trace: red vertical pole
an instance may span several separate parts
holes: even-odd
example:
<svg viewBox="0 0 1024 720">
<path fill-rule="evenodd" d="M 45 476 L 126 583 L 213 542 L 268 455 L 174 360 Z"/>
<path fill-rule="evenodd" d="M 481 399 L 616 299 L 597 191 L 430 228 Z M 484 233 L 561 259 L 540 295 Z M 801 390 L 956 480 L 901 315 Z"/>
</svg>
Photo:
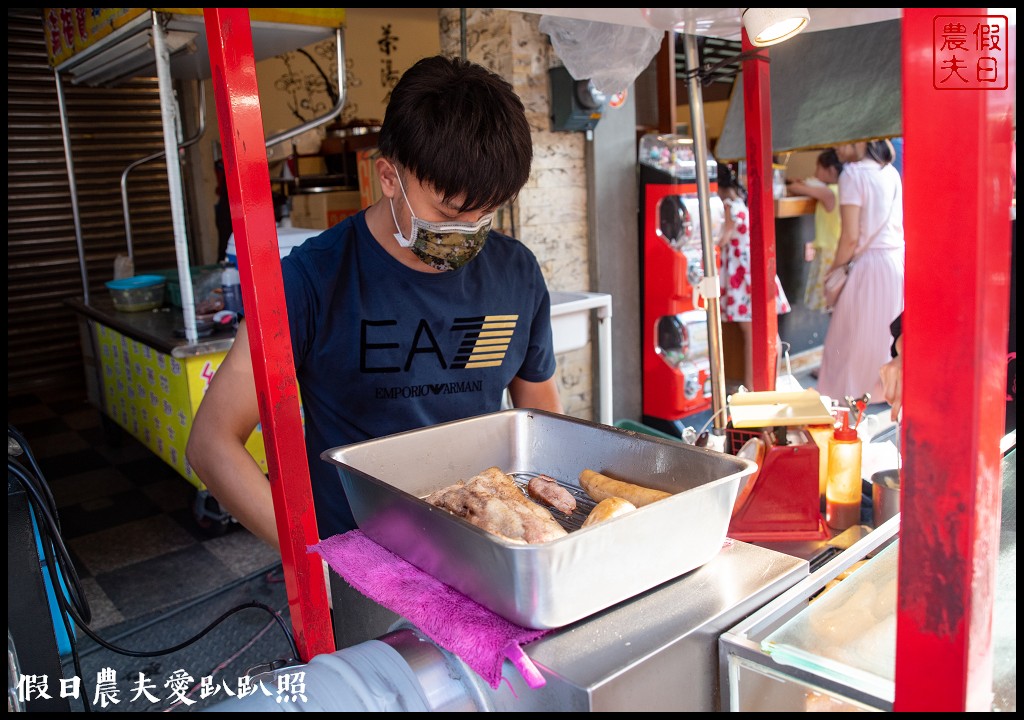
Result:
<svg viewBox="0 0 1024 720">
<path fill-rule="evenodd" d="M 322 563 L 318 555 L 306 553 L 306 547 L 319 541 L 313 504 L 284 293 L 256 73 L 250 21 L 247 8 L 204 9 L 217 112 L 224 153 L 226 179 L 260 413 L 290 609 L 297 645 L 303 660 L 335 650 Z"/>
<path fill-rule="evenodd" d="M 750 229 L 753 364 L 753 391 L 774 390 L 777 353 L 776 343 L 778 323 L 776 309 L 776 263 L 774 202 L 772 190 L 772 137 L 770 95 L 770 69 L 767 49 L 762 49 L 753 57 L 742 62 L 743 91 L 749 219 Z M 756 49 L 743 29 L 742 36 L 742 48 L 744 52 Z"/>
<path fill-rule="evenodd" d="M 935 64 L 942 37 L 935 30 L 942 16 L 984 16 L 985 9 L 904 9 L 902 28 L 904 164 L 904 210 L 906 243 L 903 468 L 894 710 L 901 711 L 990 711 L 992 706 L 993 660 L 992 620 L 1000 530 L 1001 455 L 997 443 L 1004 432 L 1009 286 L 1013 77 L 1006 90 L 936 88 Z M 1015 54 L 1015 39 L 1003 38 Z"/>
</svg>

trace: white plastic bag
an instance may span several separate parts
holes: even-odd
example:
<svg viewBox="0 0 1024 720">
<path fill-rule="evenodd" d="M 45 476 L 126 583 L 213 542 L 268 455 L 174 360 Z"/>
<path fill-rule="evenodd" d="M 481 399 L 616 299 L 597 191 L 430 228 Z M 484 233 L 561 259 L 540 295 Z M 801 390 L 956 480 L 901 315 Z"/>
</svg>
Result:
<svg viewBox="0 0 1024 720">
<path fill-rule="evenodd" d="M 133 259 L 127 255 L 119 254 L 115 257 L 114 266 L 114 279 L 130 278 L 135 276 Z"/>
<path fill-rule="evenodd" d="M 556 53 L 575 80 L 590 79 L 597 90 L 608 95 L 618 93 L 628 88 L 657 54 L 665 33 L 655 28 L 645 28 L 544 15 L 538 25 L 540 31 L 548 35 Z"/>
</svg>

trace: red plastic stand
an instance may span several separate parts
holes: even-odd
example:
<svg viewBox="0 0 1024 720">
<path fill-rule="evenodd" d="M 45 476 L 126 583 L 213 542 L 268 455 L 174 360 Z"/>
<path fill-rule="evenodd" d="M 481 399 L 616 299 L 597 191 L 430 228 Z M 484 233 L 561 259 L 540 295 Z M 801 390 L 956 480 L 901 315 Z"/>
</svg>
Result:
<svg viewBox="0 0 1024 720">
<path fill-rule="evenodd" d="M 803 429 L 790 428 L 787 433 L 789 445 L 778 445 L 772 432 L 762 429 L 750 432 L 730 429 L 732 444 L 742 443 L 746 437 L 759 436 L 765 444 L 764 458 L 759 469 L 750 479 L 744 493 L 746 497 L 734 511 L 727 536 L 738 540 L 756 542 L 815 540 L 830 539 L 831 534 L 820 512 L 820 503 L 818 469 L 818 447 L 809 432 Z"/>
</svg>

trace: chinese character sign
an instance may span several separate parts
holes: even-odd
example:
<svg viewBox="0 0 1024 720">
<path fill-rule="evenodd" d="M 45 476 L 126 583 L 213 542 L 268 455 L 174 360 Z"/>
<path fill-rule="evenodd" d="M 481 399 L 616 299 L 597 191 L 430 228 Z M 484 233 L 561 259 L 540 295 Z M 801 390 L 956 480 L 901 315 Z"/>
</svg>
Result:
<svg viewBox="0 0 1024 720">
<path fill-rule="evenodd" d="M 394 67 L 392 55 L 397 52 L 397 43 L 400 38 L 392 32 L 391 23 L 381 26 L 381 35 L 377 42 L 378 48 L 383 56 L 381 63 L 380 85 L 386 91 L 381 103 L 386 106 L 390 99 L 391 93 L 400 78 L 401 73 Z"/>
<path fill-rule="evenodd" d="M 951 90 L 1005 89 L 1008 85 L 1008 18 L 1001 15 L 948 15 L 933 18 L 933 84 L 936 89 Z"/>
</svg>

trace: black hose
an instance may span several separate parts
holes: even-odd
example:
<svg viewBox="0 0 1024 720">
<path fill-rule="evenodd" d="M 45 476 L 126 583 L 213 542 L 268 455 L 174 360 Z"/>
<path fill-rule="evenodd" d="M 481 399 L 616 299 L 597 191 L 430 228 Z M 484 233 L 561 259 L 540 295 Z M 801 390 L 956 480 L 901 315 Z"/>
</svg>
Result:
<svg viewBox="0 0 1024 720">
<path fill-rule="evenodd" d="M 92 616 L 84 590 L 61 534 L 56 504 L 51 491 L 35 458 L 21 434 L 9 423 L 9 437 L 16 441 L 29 463 L 28 468 L 9 454 L 9 473 L 25 489 L 39 535 L 54 593 L 62 610 L 61 617 L 71 643 L 74 666 L 78 677 L 82 676 L 80 657 L 70 620 L 100 647 L 130 657 L 156 657 L 174 653 L 196 642 L 233 614 L 249 608 L 256 608 L 268 612 L 283 630 L 294 658 L 298 658 L 299 654 L 293 635 L 279 612 L 264 603 L 254 601 L 241 604 L 227 611 L 194 636 L 170 648 L 144 651 L 122 648 L 101 637 L 89 626 Z M 143 628 L 171 616 L 223 591 L 223 588 L 195 599 L 185 606 L 150 621 Z M 233 582 L 229 587 L 234 587 L 268 571 L 264 569 Z M 90 711 L 87 701 L 84 709 Z"/>
<path fill-rule="evenodd" d="M 209 591 L 154 617 L 139 625 L 125 630 L 119 634 L 106 639 L 109 643 L 114 643 L 171 618 L 227 591 L 253 580 L 262 575 L 272 572 L 275 568 L 280 567 L 280 563 L 275 563 L 236 579 L 226 585 Z M 80 652 L 83 657 L 103 649 L 100 644 Z"/>
</svg>

